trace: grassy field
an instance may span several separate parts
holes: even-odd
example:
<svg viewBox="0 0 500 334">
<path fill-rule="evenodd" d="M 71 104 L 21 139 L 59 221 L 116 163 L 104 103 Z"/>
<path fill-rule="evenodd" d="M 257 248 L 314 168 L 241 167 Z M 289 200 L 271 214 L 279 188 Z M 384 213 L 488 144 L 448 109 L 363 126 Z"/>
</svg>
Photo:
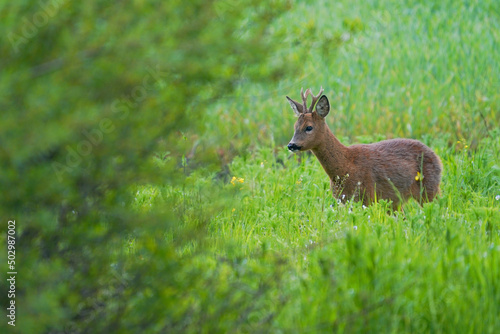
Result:
<svg viewBox="0 0 500 334">
<path fill-rule="evenodd" d="M 204 120 L 205 127 L 199 136 L 202 145 L 232 148 L 254 147 L 262 144 L 276 146 L 286 144 L 291 137 L 294 119 L 284 97 L 298 98 L 301 87 L 310 87 L 317 92 L 322 85 L 333 109 L 327 120 L 337 136 L 346 137 L 352 142 L 363 141 L 357 136 L 367 136 L 371 139 L 400 137 L 424 138 L 447 137 L 447 147 L 464 138 L 474 145 L 483 137 L 492 135 L 489 131 L 498 127 L 500 98 L 498 91 L 500 84 L 499 50 L 500 30 L 500 5 L 494 1 L 472 3 L 464 1 L 443 1 L 438 4 L 432 1 L 361 1 L 332 3 L 327 1 L 298 2 L 273 25 L 274 36 L 283 47 L 268 64 L 301 63 L 302 71 L 284 80 L 277 86 L 264 87 L 247 81 L 243 72 L 236 94 L 225 98 L 210 106 Z"/>
<path fill-rule="evenodd" d="M 135 201 L 136 210 L 148 211 L 150 207 L 170 206 L 183 226 L 198 227 L 200 231 L 186 241 L 173 228 L 166 233 L 164 241 L 193 271 L 177 279 L 190 281 L 171 294 L 179 297 L 171 328 L 185 331 L 292 332 L 431 333 L 498 333 L 500 329 L 500 93 L 500 6 L 498 2 L 434 1 L 318 1 L 296 3 L 270 28 L 284 47 L 269 63 L 301 61 L 302 71 L 274 86 L 264 86 L 245 81 L 243 73 L 235 94 L 208 105 L 200 132 L 185 134 L 188 143 L 195 143 L 190 155 L 196 157 L 197 151 L 218 149 L 221 165 L 216 169 L 190 165 L 190 156 L 182 163 L 187 179 L 180 185 L 152 185 L 138 189 Z M 367 208 L 356 202 L 338 206 L 329 192 L 329 181 L 316 158 L 310 154 L 292 155 L 284 148 L 293 134 L 294 116 L 284 97 L 298 98 L 301 87 L 312 87 L 316 92 L 322 85 L 334 109 L 327 119 L 334 133 L 346 144 L 363 143 L 398 137 L 417 138 L 430 146 L 441 158 L 444 167 L 441 194 L 437 200 L 421 207 L 414 200 L 407 203 L 403 213 L 386 214 L 389 204 L 382 202 Z M 131 240 L 129 254 L 141 254 L 141 244 Z"/>
<path fill-rule="evenodd" d="M 190 259 L 215 276 L 197 288 L 213 288 L 212 284 L 223 292 L 208 299 L 214 303 L 233 303 L 227 296 L 239 291 L 246 295 L 232 298 L 250 299 L 249 313 L 239 326 L 230 315 L 227 324 L 221 314 L 210 314 L 210 307 L 198 309 L 199 315 L 215 321 L 206 331 L 234 329 L 249 331 L 271 329 L 284 332 L 320 331 L 363 332 L 450 332 L 495 333 L 500 327 L 500 253 L 499 143 L 495 140 L 485 140 L 474 153 L 460 143 L 461 148 L 447 148 L 443 141 L 433 142 L 442 158 L 445 171 L 440 199 L 421 208 L 415 201 L 408 202 L 403 214 L 387 215 L 388 203 L 383 202 L 366 208 L 357 203 L 339 207 L 332 199 L 327 178 L 318 162 L 313 158 L 291 156 L 283 149 L 262 148 L 234 160 L 230 166 L 230 182 L 218 181 L 193 173 L 182 187 L 149 187 L 138 192 L 136 206 L 147 210 L 150 205 L 173 205 L 182 222 L 188 226 L 202 224 L 207 234 L 190 242 L 177 245 L 176 251 L 183 258 Z M 189 309 L 202 301 L 211 303 L 192 290 L 194 304 L 185 306 Z M 175 239 L 177 235 L 173 232 L 164 239 L 168 243 Z M 205 214 L 218 207 L 208 221 Z M 231 201 L 217 199 L 231 196 Z"/>
</svg>

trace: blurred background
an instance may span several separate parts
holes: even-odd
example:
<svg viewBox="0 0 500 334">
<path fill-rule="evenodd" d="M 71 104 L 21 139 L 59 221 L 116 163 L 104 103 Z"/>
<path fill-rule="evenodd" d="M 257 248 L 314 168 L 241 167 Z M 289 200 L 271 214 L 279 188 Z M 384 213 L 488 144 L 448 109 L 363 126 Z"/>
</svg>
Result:
<svg viewBox="0 0 500 334">
<path fill-rule="evenodd" d="M 321 1 L 278 0 L 268 1 L 99 1 L 6 1 L 0 4 L 2 42 L 0 46 L 0 165 L 2 240 L 6 240 L 6 219 L 16 219 L 18 282 L 17 286 L 18 326 L 10 329 L 20 333 L 218 331 L 266 331 L 272 328 L 264 315 L 255 327 L 242 327 L 253 313 L 252 299 L 264 307 L 271 299 L 277 309 L 287 300 L 267 298 L 279 285 L 283 266 L 279 256 L 265 260 L 261 270 L 225 276 L 224 269 L 202 257 L 207 226 L 214 217 L 229 207 L 233 194 L 224 187 L 231 182 L 230 162 L 262 148 L 281 153 L 293 134 L 294 116 L 284 97 L 299 99 L 300 89 L 310 87 L 315 92 L 324 87 L 333 109 L 327 120 L 333 131 L 345 144 L 399 137 L 417 138 L 431 145 L 438 137 L 441 151 L 466 143 L 475 150 L 485 138 L 498 142 L 500 114 L 500 1 Z M 156 196 L 143 190 L 154 185 L 167 187 L 160 205 L 137 205 L 138 196 Z M 227 259 L 229 245 L 219 240 L 220 260 L 237 265 L 244 259 Z M 241 288 L 223 288 L 232 278 L 246 286 Z M 197 251 L 179 252 L 195 242 Z M 10 303 L 4 292 L 0 297 L 3 307 Z M 262 281 L 270 283 L 267 290 L 257 283 Z M 6 263 L 6 253 L 1 251 L 0 261 Z M 269 266 L 274 268 L 265 280 Z"/>
</svg>

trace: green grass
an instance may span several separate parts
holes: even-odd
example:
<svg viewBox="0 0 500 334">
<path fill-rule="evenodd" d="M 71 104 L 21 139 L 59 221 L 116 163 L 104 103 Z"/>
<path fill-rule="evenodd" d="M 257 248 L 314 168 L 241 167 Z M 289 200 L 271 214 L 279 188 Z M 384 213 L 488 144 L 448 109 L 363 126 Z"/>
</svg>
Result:
<svg viewBox="0 0 500 334">
<path fill-rule="evenodd" d="M 180 307 L 172 315 L 172 328 L 189 332 L 288 332 L 435 333 L 498 333 L 500 329 L 500 95 L 499 43 L 500 39 L 500 9 L 497 1 L 470 2 L 466 1 L 379 1 L 307 2 L 297 1 L 271 28 L 284 47 L 270 62 L 303 62 L 302 72 L 282 81 L 278 86 L 265 86 L 246 81 L 244 72 L 237 82 L 236 94 L 207 105 L 202 128 L 185 136 L 196 141 L 197 150 L 217 150 L 222 167 L 215 172 L 195 166 L 184 168 L 186 180 L 180 185 L 153 185 L 138 189 L 135 204 L 137 210 L 147 211 L 151 206 L 169 206 L 175 213 L 180 225 L 167 231 L 163 241 L 179 259 L 195 268 L 196 278 L 185 273 L 190 283 L 177 290 Z M 336 204 L 329 191 L 329 180 L 316 159 L 309 154 L 291 155 L 283 148 L 292 136 L 294 116 L 283 96 L 297 97 L 301 87 L 312 87 L 316 91 L 324 86 L 334 111 L 327 119 L 334 133 L 345 143 L 369 142 L 402 136 L 420 139 L 433 148 L 442 159 L 444 169 L 440 196 L 433 202 L 420 207 L 414 200 L 406 203 L 404 213 L 386 214 L 390 203 L 382 202 L 367 208 L 356 202 L 343 206 Z M 184 240 L 176 233 L 184 226 L 201 228 L 202 234 Z M 130 256 L 140 253 L 141 245 L 136 243 Z"/>
<path fill-rule="evenodd" d="M 449 145 L 462 138 L 470 142 L 479 140 L 498 125 L 500 104 L 498 89 L 500 85 L 499 49 L 500 35 L 500 9 L 497 1 L 474 2 L 462 1 L 386 1 L 336 2 L 324 1 L 306 2 L 298 1 L 271 27 L 275 37 L 282 48 L 268 64 L 299 63 L 302 70 L 286 78 L 278 86 L 264 86 L 245 79 L 245 73 L 241 73 L 235 81 L 237 92 L 209 106 L 203 121 L 204 127 L 196 136 L 200 141 L 199 150 L 210 150 L 213 146 L 221 147 L 230 152 L 264 143 L 271 146 L 285 144 L 291 137 L 294 118 L 284 96 L 299 98 L 300 87 L 310 87 L 317 92 L 322 85 L 333 109 L 327 120 L 336 135 L 353 139 L 357 136 L 381 134 L 388 138 L 401 137 L 421 138 L 425 136 L 449 135 Z"/>
<path fill-rule="evenodd" d="M 203 238 L 184 241 L 174 248 L 181 259 L 200 262 L 207 266 L 224 272 L 224 277 L 212 277 L 188 293 L 198 304 L 208 297 L 199 296 L 199 289 L 218 287 L 232 296 L 231 285 L 250 284 L 248 295 L 233 298 L 246 298 L 255 303 L 254 307 L 235 329 L 245 331 L 266 328 L 285 332 L 322 331 L 361 332 L 448 332 L 495 333 L 500 327 L 500 197 L 499 140 L 486 138 L 475 152 L 464 147 L 446 148 L 445 141 L 436 141 L 434 146 L 440 154 L 444 167 L 442 193 L 437 200 L 421 208 L 414 200 L 406 204 L 404 214 L 387 215 L 389 204 L 384 202 L 366 208 L 357 202 L 344 206 L 336 205 L 329 191 L 328 178 L 314 157 L 291 155 L 283 149 L 262 148 L 235 158 L 225 181 L 194 172 L 182 187 L 148 187 L 139 191 L 136 206 L 147 210 L 149 205 L 172 205 L 183 223 L 190 226 L 202 223 L 206 233 Z M 236 314 L 225 323 L 219 314 L 206 309 L 200 313 L 221 323 L 217 327 L 195 326 L 189 330 L 226 330 L 238 324 Z M 217 209 L 207 221 L 204 217 L 215 205 Z M 270 317 L 266 327 L 258 327 L 259 321 Z M 166 244 L 177 237 L 172 233 L 165 238 Z M 232 303 L 214 296 L 214 303 Z"/>
</svg>

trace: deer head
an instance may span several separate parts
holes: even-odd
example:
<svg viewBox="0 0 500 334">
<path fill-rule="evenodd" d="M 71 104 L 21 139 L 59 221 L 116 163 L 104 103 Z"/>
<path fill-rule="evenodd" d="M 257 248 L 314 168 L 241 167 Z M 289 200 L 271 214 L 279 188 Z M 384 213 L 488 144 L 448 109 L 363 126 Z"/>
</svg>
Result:
<svg viewBox="0 0 500 334">
<path fill-rule="evenodd" d="M 321 88 L 319 93 L 315 96 L 312 94 L 310 89 L 305 90 L 305 94 L 301 88 L 302 104 L 293 100 L 287 96 L 288 101 L 293 110 L 298 117 L 294 127 L 295 131 L 292 139 L 288 145 L 288 149 L 293 152 L 303 151 L 316 148 L 321 142 L 328 130 L 327 125 L 324 119 L 327 115 L 329 113 L 330 107 L 329 101 L 325 95 L 321 95 L 324 90 Z M 312 97 L 312 102 L 309 108 L 307 106 L 307 98 L 310 93 Z"/>
</svg>

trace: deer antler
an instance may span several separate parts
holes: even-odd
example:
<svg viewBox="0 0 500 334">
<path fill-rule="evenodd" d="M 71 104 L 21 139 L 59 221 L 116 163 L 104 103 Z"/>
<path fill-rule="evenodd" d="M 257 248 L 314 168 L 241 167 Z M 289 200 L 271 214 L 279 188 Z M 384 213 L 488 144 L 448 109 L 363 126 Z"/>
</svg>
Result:
<svg viewBox="0 0 500 334">
<path fill-rule="evenodd" d="M 305 114 L 307 111 L 307 98 L 308 96 L 311 92 L 309 88 L 305 91 L 305 95 L 304 96 L 303 88 L 301 88 L 301 95 L 303 103 L 304 111 Z"/>
<path fill-rule="evenodd" d="M 312 113 L 314 107 L 317 101 L 323 92 L 324 90 L 321 85 L 321 87 L 319 92 L 316 96 L 311 93 L 312 98 L 312 102 L 309 108 L 308 112 L 311 113 Z M 307 110 L 307 108 L 303 109 L 306 110 Z M 307 94 L 307 91 L 306 92 Z"/>
</svg>

